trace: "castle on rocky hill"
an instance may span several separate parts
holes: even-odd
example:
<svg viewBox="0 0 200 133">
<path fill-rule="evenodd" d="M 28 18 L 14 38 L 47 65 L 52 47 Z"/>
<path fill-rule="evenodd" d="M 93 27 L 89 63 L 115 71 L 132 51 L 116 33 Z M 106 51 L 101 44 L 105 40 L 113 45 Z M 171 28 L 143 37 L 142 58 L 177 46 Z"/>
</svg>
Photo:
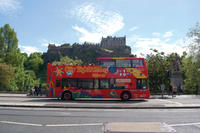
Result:
<svg viewBox="0 0 200 133">
<path fill-rule="evenodd" d="M 126 47 L 126 36 L 122 37 L 117 37 L 107 36 L 106 38 L 102 37 L 102 39 L 100 43 L 93 43 L 85 42 L 83 43 L 84 47 L 86 45 L 92 45 L 102 47 L 100 48 L 111 49 L 111 50 L 114 49 L 119 48 Z M 71 45 L 67 43 L 64 44 L 60 46 L 55 46 L 55 44 L 49 44 L 48 49 L 48 50 L 52 49 L 50 50 L 55 49 L 53 50 L 65 47 L 69 47 Z M 81 45 L 76 43 L 74 44 L 72 45 Z M 131 52 L 130 50 L 129 52 Z"/>
<path fill-rule="evenodd" d="M 48 49 L 49 50 L 45 53 L 43 53 L 43 59 L 45 63 L 47 63 L 60 60 L 60 57 L 67 56 L 68 56 L 71 58 L 78 58 L 82 60 L 84 62 L 89 62 L 93 63 L 96 62 L 97 58 L 100 57 L 127 57 L 132 56 L 131 53 L 131 49 L 130 47 L 126 45 L 126 36 L 122 37 L 113 37 L 109 36 L 105 38 L 103 36 L 102 39 L 100 43 L 90 43 L 86 42 L 82 44 L 75 43 L 71 45 L 67 43 L 64 44 L 60 46 L 56 46 L 55 44 L 49 44 Z"/>
</svg>

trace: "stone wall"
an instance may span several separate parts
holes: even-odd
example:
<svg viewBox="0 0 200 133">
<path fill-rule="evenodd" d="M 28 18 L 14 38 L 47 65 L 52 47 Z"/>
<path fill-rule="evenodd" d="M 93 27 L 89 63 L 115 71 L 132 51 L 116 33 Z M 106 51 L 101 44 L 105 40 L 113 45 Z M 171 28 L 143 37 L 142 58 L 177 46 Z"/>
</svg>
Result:
<svg viewBox="0 0 200 133">
<path fill-rule="evenodd" d="M 113 49 L 126 46 L 126 37 L 114 37 L 108 36 L 107 38 L 103 38 L 103 36 L 100 44 L 100 45 L 102 48 L 111 49 Z"/>
</svg>

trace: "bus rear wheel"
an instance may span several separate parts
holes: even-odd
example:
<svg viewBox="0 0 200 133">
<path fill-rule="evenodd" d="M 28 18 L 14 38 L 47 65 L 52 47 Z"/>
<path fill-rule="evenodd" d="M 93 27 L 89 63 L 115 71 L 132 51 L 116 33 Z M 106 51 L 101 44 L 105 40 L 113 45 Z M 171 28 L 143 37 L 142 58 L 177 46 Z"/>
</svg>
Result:
<svg viewBox="0 0 200 133">
<path fill-rule="evenodd" d="M 62 98 L 64 100 L 72 100 L 72 96 L 71 92 L 64 92 Z"/>
<path fill-rule="evenodd" d="M 121 95 L 121 100 L 123 101 L 127 101 L 131 98 L 131 94 L 128 92 L 123 92 Z"/>
</svg>

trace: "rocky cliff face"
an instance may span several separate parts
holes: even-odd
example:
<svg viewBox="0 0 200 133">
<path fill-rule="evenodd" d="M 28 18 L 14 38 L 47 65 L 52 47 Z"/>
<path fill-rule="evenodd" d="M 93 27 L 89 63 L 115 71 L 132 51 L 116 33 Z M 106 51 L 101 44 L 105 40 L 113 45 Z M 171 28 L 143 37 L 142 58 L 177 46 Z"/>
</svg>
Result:
<svg viewBox="0 0 200 133">
<path fill-rule="evenodd" d="M 45 64 L 50 63 L 51 63 L 54 61 L 59 61 L 61 56 L 67 56 L 73 59 L 75 59 L 77 58 L 82 60 L 84 64 L 92 63 L 95 64 L 97 63 L 97 59 L 100 57 L 127 57 L 132 56 L 131 53 L 131 49 L 129 46 L 123 45 L 119 45 L 116 47 L 109 46 L 105 48 L 105 40 L 104 43 L 103 48 L 101 44 L 93 44 L 89 43 L 79 44 L 76 43 L 72 45 L 68 44 L 64 44 L 60 46 L 56 46 L 52 44 L 49 44 L 48 50 L 45 54 L 44 52 L 42 57 L 43 59 Z M 113 45 L 113 43 L 110 43 L 110 40 L 108 45 L 111 44 Z M 116 39 L 115 40 L 116 42 Z M 120 42 L 120 39 L 119 40 Z"/>
</svg>

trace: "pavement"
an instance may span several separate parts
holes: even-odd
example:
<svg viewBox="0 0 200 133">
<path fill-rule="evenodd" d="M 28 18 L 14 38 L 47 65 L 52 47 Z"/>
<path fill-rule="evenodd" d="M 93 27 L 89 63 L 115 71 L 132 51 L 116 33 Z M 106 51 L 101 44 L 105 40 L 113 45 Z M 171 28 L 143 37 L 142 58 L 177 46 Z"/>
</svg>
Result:
<svg viewBox="0 0 200 133">
<path fill-rule="evenodd" d="M 71 101 L 63 101 L 56 98 L 47 98 L 44 96 L 26 96 L 26 94 L 16 94 L 4 93 L 0 93 L 0 106 L 3 107 L 25 107 L 46 108 L 87 108 L 94 109 L 92 108 L 107 109 L 163 109 L 194 108 L 200 108 L 200 96 L 192 95 L 177 95 L 176 97 L 172 98 L 172 96 L 164 95 L 163 99 L 160 95 L 154 95 L 149 99 L 142 100 L 138 100 L 122 101 L 118 99 L 78 99 Z"/>
</svg>

